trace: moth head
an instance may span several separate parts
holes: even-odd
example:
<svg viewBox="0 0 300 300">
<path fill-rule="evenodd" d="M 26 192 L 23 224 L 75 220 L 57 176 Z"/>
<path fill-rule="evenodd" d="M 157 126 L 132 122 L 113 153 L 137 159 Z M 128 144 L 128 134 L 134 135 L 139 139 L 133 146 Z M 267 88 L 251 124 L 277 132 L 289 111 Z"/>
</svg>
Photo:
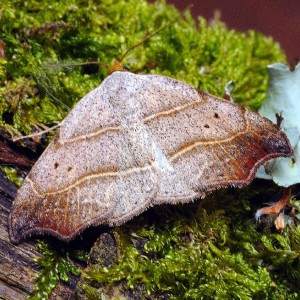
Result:
<svg viewBox="0 0 300 300">
<path fill-rule="evenodd" d="M 109 66 L 108 71 L 108 75 L 111 75 L 113 72 L 118 71 L 128 72 L 129 70 L 129 68 L 125 66 L 122 66 L 121 62 L 117 60 L 115 60 L 114 64 L 111 66 Z"/>
</svg>

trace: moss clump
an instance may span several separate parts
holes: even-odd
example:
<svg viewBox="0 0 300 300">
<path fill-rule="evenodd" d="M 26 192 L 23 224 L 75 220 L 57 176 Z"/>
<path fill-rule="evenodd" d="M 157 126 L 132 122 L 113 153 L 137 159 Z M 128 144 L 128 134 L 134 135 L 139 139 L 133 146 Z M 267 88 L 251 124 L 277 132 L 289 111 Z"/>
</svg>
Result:
<svg viewBox="0 0 300 300">
<path fill-rule="evenodd" d="M 130 53 L 124 62 L 134 72 L 162 74 L 177 78 L 218 96 L 222 96 L 227 83 L 232 79 L 236 84 L 232 95 L 235 100 L 253 109 L 257 109 L 265 96 L 267 85 L 266 65 L 278 61 L 285 62 L 284 54 L 273 40 L 252 31 L 241 33 L 227 29 L 225 25 L 217 20 L 209 24 L 201 17 L 196 23 L 187 12 L 185 20 L 174 7 L 168 6 L 162 1 L 152 4 L 139 0 L 65 1 L 47 0 L 42 2 L 9 0 L 2 3 L 0 10 L 0 38 L 4 43 L 6 58 L 0 58 L 0 125 L 13 135 L 22 133 L 29 134 L 33 128 L 41 128 L 42 124 L 51 125 L 61 121 L 80 98 L 99 84 L 106 74 L 106 69 L 90 66 L 70 68 L 52 68 L 53 64 L 95 61 L 111 64 L 129 48 L 142 40 L 150 33 L 179 16 L 177 21 Z M 267 235 L 259 232 L 251 221 L 250 204 L 251 188 L 245 191 L 222 191 L 207 199 L 205 206 L 200 203 L 176 207 L 165 206 L 156 208 L 126 225 L 116 229 L 118 261 L 100 269 L 88 267 L 82 275 L 82 291 L 88 293 L 83 297 L 99 299 L 99 286 L 119 287 L 127 296 L 136 291 L 142 297 L 184 299 L 297 299 L 300 233 L 297 223 L 288 228 L 285 235 Z M 54 252 L 44 257 L 42 278 L 46 278 L 49 285 L 37 284 L 37 295 L 48 295 L 60 276 L 55 270 L 55 264 L 45 264 Z M 62 262 L 62 274 L 75 270 Z"/>
<path fill-rule="evenodd" d="M 69 257 L 69 253 L 61 249 L 54 249 L 44 242 L 40 241 L 37 244 L 39 251 L 43 253 L 42 257 L 36 260 L 37 265 L 43 268 L 36 279 L 36 283 L 34 287 L 33 294 L 29 299 L 32 300 L 38 300 L 47 299 L 60 280 L 66 283 L 70 282 L 69 281 L 69 274 L 78 275 L 79 271 L 72 262 Z"/>
<path fill-rule="evenodd" d="M 18 173 L 15 169 L 7 166 L 2 166 L 1 169 L 5 174 L 5 175 L 8 179 L 14 183 L 19 187 L 22 185 L 23 181 L 23 179 Z"/>
<path fill-rule="evenodd" d="M 79 286 L 81 299 L 96 299 L 102 294 L 108 295 L 109 299 L 130 298 L 138 293 L 138 298 L 159 299 L 296 299 L 300 297 L 296 283 L 299 279 L 300 239 L 300 225 L 295 224 L 288 227 L 283 235 L 266 232 L 260 232 L 251 216 L 249 205 L 250 200 L 259 195 L 250 188 L 236 191 L 224 190 L 206 198 L 205 202 L 186 205 L 157 207 L 139 217 L 127 224 L 113 230 L 117 246 L 111 251 L 118 254 L 117 262 L 108 266 L 101 263 L 88 265 L 83 274 Z M 100 249 L 106 248 L 104 244 L 100 244 Z M 262 193 L 263 189 L 257 191 Z"/>
<path fill-rule="evenodd" d="M 8 130 L 12 127 L 27 134 L 41 123 L 49 125 L 61 121 L 73 105 L 84 95 L 99 84 L 106 74 L 106 69 L 94 67 L 78 67 L 67 70 L 50 67 L 50 65 L 71 62 L 99 61 L 111 64 L 115 58 L 119 58 L 127 49 L 141 41 L 149 33 L 179 16 L 179 12 L 172 6 L 167 6 L 161 1 L 150 5 L 146 1 L 134 0 L 127 1 L 123 0 L 89 1 L 85 3 L 75 0 L 57 1 L 47 0 L 42 2 L 13 0 L 2 3 L 0 10 L 0 38 L 4 44 L 6 59 L 0 59 L 1 84 L 0 89 L 0 124 Z M 216 21 L 209 24 L 201 17 L 196 24 L 187 12 L 185 20 L 181 17 L 164 30 L 130 53 L 124 62 L 134 71 L 167 75 L 177 78 L 218 96 L 222 96 L 226 84 L 232 79 L 236 84 L 233 96 L 238 102 L 242 102 L 252 108 L 257 108 L 265 96 L 267 80 L 265 65 L 277 61 L 285 62 L 285 58 L 278 45 L 268 38 L 254 32 L 242 33 L 227 30 L 223 23 Z"/>
</svg>

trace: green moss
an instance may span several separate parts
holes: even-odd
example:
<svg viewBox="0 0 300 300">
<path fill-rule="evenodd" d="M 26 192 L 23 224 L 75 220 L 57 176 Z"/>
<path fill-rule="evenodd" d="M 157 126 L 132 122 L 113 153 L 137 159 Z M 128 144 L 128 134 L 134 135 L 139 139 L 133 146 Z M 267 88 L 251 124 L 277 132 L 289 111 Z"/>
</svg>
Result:
<svg viewBox="0 0 300 300">
<path fill-rule="evenodd" d="M 101 263 L 91 264 L 85 269 L 80 282 L 81 295 L 84 290 L 86 296 L 80 299 L 97 299 L 102 293 L 109 295 L 109 299 L 119 299 L 119 297 L 139 292 L 142 298 L 157 299 L 296 299 L 300 298 L 296 281 L 299 280 L 300 236 L 300 225 L 295 224 L 287 227 L 283 235 L 271 233 L 261 233 L 257 228 L 247 209 L 248 201 L 257 194 L 248 188 L 241 191 L 235 192 L 224 190 L 206 198 L 205 202 L 171 207 L 158 207 L 127 224 L 114 229 L 117 247 L 108 251 L 114 253 L 119 251 L 117 262 L 108 266 Z M 233 196 L 237 197 L 235 203 L 232 203 Z M 217 208 L 221 206 L 223 210 Z M 101 249 L 106 247 L 101 245 Z"/>
<path fill-rule="evenodd" d="M 29 299 L 32 300 L 38 300 L 47 299 L 60 280 L 66 283 L 70 282 L 69 281 L 69 274 L 77 275 L 79 271 L 72 262 L 69 257 L 69 253 L 62 248 L 60 249 L 51 247 L 50 245 L 40 240 L 37 244 L 39 251 L 42 252 L 43 256 L 36 260 L 37 265 L 42 269 L 37 278 L 36 279 L 36 283 L 34 287 L 33 294 Z"/>
<path fill-rule="evenodd" d="M 179 16 L 179 12 L 173 7 L 165 5 L 163 1 L 152 4 L 140 0 L 120 1 L 89 1 L 85 3 L 76 0 L 39 2 L 14 0 L 3 2 L 0 12 L 0 37 L 4 43 L 7 60 L 0 60 L 0 122 L 1 126 L 10 125 L 27 134 L 31 132 L 31 128 L 41 123 L 49 125 L 61 121 L 73 105 L 84 95 L 99 84 L 106 74 L 106 69 L 89 67 L 79 67 L 68 70 L 54 68 L 49 65 L 71 62 L 99 61 L 110 64 L 130 47 L 138 43 L 149 33 Z M 267 82 L 266 65 L 276 61 L 284 62 L 285 58 L 278 45 L 271 40 L 255 32 L 241 33 L 227 30 L 225 25 L 217 20 L 210 24 L 200 17 L 196 24 L 187 12 L 186 19 L 181 18 L 129 54 L 124 63 L 130 66 L 131 70 L 172 76 L 218 96 L 222 96 L 226 84 L 232 79 L 236 84 L 233 95 L 237 102 L 241 102 L 252 108 L 257 109 L 265 95 Z M 3 114 L 8 111 L 13 115 L 13 121 L 8 121 Z"/>
<path fill-rule="evenodd" d="M 13 135 L 30 133 L 33 127 L 39 127 L 41 123 L 51 125 L 60 122 L 79 99 L 98 85 L 106 75 L 106 69 L 93 66 L 67 68 L 53 68 L 53 64 L 95 61 L 111 64 L 129 48 L 142 40 L 150 33 L 179 16 L 176 21 L 129 54 L 123 63 L 134 72 L 162 74 L 182 80 L 217 96 L 222 96 L 226 85 L 232 79 L 235 83 L 233 98 L 251 109 L 257 109 L 265 96 L 267 85 L 266 65 L 275 62 L 285 62 L 284 54 L 273 40 L 253 31 L 242 33 L 227 29 L 219 20 L 209 23 L 201 17 L 195 22 L 187 11 L 185 20 L 174 7 L 168 6 L 162 1 L 150 4 L 143 0 L 103 0 L 27 1 L 7 0 L 1 2 L 0 15 L 0 37 L 5 45 L 6 59 L 0 59 L 0 125 Z M 216 193 L 202 202 L 177 207 L 167 206 L 158 207 L 115 230 L 118 257 L 117 262 L 100 268 L 90 265 L 83 273 L 81 280 L 82 298 L 99 299 L 103 292 L 103 285 L 112 289 L 118 287 L 118 297 L 134 293 L 140 297 L 182 299 L 298 299 L 300 229 L 296 218 L 283 235 L 260 232 L 253 221 L 254 208 L 250 208 L 252 198 L 258 191 L 251 188 L 244 190 L 229 190 Z M 47 297 L 59 279 L 67 280 L 67 273 L 75 271 L 66 253 L 43 246 L 44 257 L 38 262 L 42 268 L 33 297 Z"/>
<path fill-rule="evenodd" d="M 7 178 L 14 183 L 19 187 L 21 186 L 24 180 L 24 178 L 20 176 L 19 175 L 17 171 L 13 168 L 8 166 L 1 166 L 1 169 L 4 173 Z"/>
</svg>

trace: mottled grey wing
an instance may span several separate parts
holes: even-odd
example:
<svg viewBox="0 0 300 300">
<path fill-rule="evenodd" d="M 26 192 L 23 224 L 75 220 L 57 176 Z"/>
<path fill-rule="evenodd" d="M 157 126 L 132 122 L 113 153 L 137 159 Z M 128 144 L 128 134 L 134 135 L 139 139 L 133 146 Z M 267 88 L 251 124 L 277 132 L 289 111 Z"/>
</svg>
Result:
<svg viewBox="0 0 300 300">
<path fill-rule="evenodd" d="M 130 73 L 116 72 L 111 75 L 96 89 L 83 98 L 69 114 L 56 137 L 33 168 L 19 191 L 10 216 L 10 234 L 12 241 L 18 242 L 22 237 L 37 232 L 45 232 L 53 234 L 64 240 L 69 240 L 82 230 L 93 224 L 120 224 L 138 214 L 151 205 L 167 202 L 185 202 L 205 194 L 216 188 L 231 185 L 243 186 L 253 179 L 258 166 L 270 158 L 292 154 L 289 144 L 284 134 L 268 120 L 239 106 L 198 91 L 182 82 L 167 77 L 152 75 L 135 75 Z"/>
<path fill-rule="evenodd" d="M 267 119 L 240 106 L 199 91 L 198 100 L 192 101 L 196 98 L 180 98 L 178 93 L 178 99 L 184 99 L 182 104 L 174 99 L 172 110 L 169 106 L 157 108 L 156 112 L 151 112 L 151 117 L 146 117 L 147 132 L 162 150 L 166 160 L 170 166 L 169 171 L 161 174 L 159 193 L 155 200 L 155 204 L 170 202 L 171 203 L 190 201 L 192 197 L 202 197 L 214 189 L 229 186 L 243 186 L 250 183 L 254 178 L 258 167 L 270 159 L 281 156 L 290 156 L 292 152 L 286 135 L 275 125 Z M 170 86 L 176 85 L 176 80 L 165 78 L 166 83 Z M 190 87 L 182 85 L 182 90 Z"/>
<path fill-rule="evenodd" d="M 144 125 L 137 102 L 139 98 L 134 96 L 133 88 L 139 90 L 134 81 L 139 79 L 133 76 L 127 78 L 126 73 L 118 73 L 110 76 L 97 88 L 80 100 L 76 106 L 65 119 L 58 133 L 32 169 L 19 190 L 13 205 L 9 220 L 11 241 L 18 242 L 22 237 L 36 233 L 50 233 L 64 240 L 70 240 L 79 232 L 90 225 L 104 223 L 112 225 L 114 218 L 128 219 L 142 211 L 150 205 L 158 190 L 156 173 L 152 171 L 150 140 L 143 129 Z"/>
<path fill-rule="evenodd" d="M 139 75 L 140 80 L 144 81 L 140 100 L 143 104 L 141 108 L 145 126 L 144 130 L 150 138 L 154 155 L 153 166 L 158 178 L 159 190 L 153 204 L 186 202 L 198 197 L 202 197 L 214 189 L 229 186 L 243 186 L 250 183 L 254 178 L 258 167 L 272 158 L 291 155 L 292 151 L 286 135 L 275 125 L 267 119 L 238 105 L 197 90 L 182 82 L 166 77 L 154 75 Z"/>
</svg>

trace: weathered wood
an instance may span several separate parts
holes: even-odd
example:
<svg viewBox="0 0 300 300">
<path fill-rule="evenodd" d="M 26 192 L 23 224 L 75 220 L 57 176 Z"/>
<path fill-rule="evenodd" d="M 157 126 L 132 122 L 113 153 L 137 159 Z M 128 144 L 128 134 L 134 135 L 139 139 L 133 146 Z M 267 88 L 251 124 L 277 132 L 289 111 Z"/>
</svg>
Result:
<svg viewBox="0 0 300 300">
<path fill-rule="evenodd" d="M 7 222 L 8 216 L 11 206 L 12 201 L 16 194 L 17 189 L 13 183 L 12 183 L 4 177 L 2 172 L 0 170 L 0 299 L 13 300 L 26 299 L 32 292 L 35 282 L 35 278 L 39 272 L 39 269 L 34 262 L 35 259 L 41 256 L 33 242 L 29 241 L 24 242 L 18 245 L 13 245 L 10 241 L 8 233 Z M 60 284 L 53 292 L 50 299 L 74 299 L 73 292 L 76 280 L 74 277 L 71 281 L 70 285 Z"/>
<path fill-rule="evenodd" d="M 15 164 L 20 166 L 31 167 L 32 167 L 35 161 L 36 160 L 30 159 L 30 158 L 14 149 L 4 142 L 0 141 L 0 162 L 3 163 Z"/>
</svg>

